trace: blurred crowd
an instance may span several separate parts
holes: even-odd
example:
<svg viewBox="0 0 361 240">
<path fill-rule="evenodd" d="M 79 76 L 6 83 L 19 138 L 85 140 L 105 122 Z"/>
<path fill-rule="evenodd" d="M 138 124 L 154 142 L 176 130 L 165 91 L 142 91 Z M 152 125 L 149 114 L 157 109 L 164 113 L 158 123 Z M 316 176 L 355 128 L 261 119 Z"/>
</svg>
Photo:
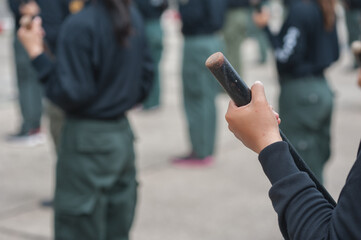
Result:
<svg viewBox="0 0 361 240">
<path fill-rule="evenodd" d="M 182 23 L 181 33 L 184 37 L 182 69 L 181 73 L 183 101 L 190 145 L 189 151 L 181 156 L 173 156 L 169 162 L 176 165 L 206 167 L 214 162 L 217 122 L 216 96 L 224 92 L 204 65 L 208 57 L 216 52 L 223 52 L 240 76 L 244 75 L 242 44 L 249 36 L 257 42 L 258 49 L 257 64 L 264 64 L 271 59 L 275 62 L 280 88 L 278 107 L 281 122 L 280 127 L 319 180 L 323 182 L 323 169 L 330 156 L 331 129 L 334 94 L 327 81 L 325 71 L 340 58 L 340 45 L 337 30 L 338 18 L 336 8 L 342 7 L 345 13 L 349 47 L 360 39 L 361 27 L 361 0 L 151 0 L 8 0 L 8 5 L 13 15 L 15 24 L 13 46 L 21 124 L 16 132 L 5 137 L 9 143 L 29 147 L 40 145 L 45 142 L 44 129 L 41 119 L 44 114 L 49 120 L 49 129 L 57 158 L 55 196 L 45 204 L 54 208 L 55 239 L 127 239 L 133 220 L 137 196 L 136 168 L 132 129 L 127 117 L 127 111 L 138 107 L 143 111 L 153 111 L 162 107 L 162 81 L 160 71 L 163 48 L 162 16 L 168 12 Z M 274 1 L 280 2 L 284 9 L 283 24 L 278 32 L 271 30 L 272 13 L 269 6 Z M 350 71 L 358 71 L 361 53 L 355 50 Z M 358 84 L 361 88 L 361 73 Z"/>
</svg>

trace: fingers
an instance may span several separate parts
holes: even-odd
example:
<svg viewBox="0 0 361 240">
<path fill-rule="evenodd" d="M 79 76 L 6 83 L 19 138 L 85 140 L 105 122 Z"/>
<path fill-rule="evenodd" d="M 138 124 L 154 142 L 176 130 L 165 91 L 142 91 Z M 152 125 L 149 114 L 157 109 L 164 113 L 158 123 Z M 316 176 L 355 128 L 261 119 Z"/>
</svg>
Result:
<svg viewBox="0 0 361 240">
<path fill-rule="evenodd" d="M 266 98 L 263 84 L 259 81 L 256 81 L 251 88 L 252 98 L 252 102 L 267 102 L 267 100 Z"/>
<path fill-rule="evenodd" d="M 32 23 L 33 27 L 36 29 L 42 29 L 42 28 L 41 24 L 42 26 L 42 21 L 40 17 L 35 17 Z"/>
</svg>

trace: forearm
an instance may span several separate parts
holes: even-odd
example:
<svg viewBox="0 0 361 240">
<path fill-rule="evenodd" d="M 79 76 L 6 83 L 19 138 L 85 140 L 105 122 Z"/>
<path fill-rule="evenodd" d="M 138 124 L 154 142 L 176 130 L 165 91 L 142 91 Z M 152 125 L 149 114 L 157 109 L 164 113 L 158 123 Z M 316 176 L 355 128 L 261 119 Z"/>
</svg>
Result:
<svg viewBox="0 0 361 240">
<path fill-rule="evenodd" d="M 322 239 L 329 235 L 332 213 L 333 215 L 333 208 L 316 188 L 316 186 L 306 173 L 299 171 L 295 164 L 289 151 L 287 143 L 281 142 L 277 142 L 264 149 L 260 154 L 259 159 L 266 174 L 272 184 L 272 187 L 269 194 L 273 204 L 274 208 L 278 215 L 279 219 L 280 228 L 285 239 Z"/>
</svg>

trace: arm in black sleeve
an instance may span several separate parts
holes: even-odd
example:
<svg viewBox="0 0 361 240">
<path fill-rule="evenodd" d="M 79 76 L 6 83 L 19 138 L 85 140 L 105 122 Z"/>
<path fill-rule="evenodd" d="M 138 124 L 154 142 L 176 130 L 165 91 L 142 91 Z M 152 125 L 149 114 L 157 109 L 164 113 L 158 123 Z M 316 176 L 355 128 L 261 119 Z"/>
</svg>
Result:
<svg viewBox="0 0 361 240">
<path fill-rule="evenodd" d="M 93 74 L 94 72 L 94 67 L 92 63 L 91 49 L 92 45 L 91 40 L 92 38 L 87 30 L 70 24 L 66 24 L 60 34 L 57 52 L 56 66 L 44 53 L 35 59 L 34 58 L 33 64 L 39 73 L 40 81 L 44 82 L 46 95 L 49 99 L 68 113 L 76 112 L 83 107 L 90 103 L 90 101 L 96 96 L 96 88 Z"/>
<path fill-rule="evenodd" d="M 14 14 L 15 16 L 19 16 L 21 15 L 19 10 L 21 3 L 21 1 L 19 0 L 8 0 L 8 4 L 10 8 L 10 9 Z"/>
<path fill-rule="evenodd" d="M 356 9 L 360 9 L 361 7 L 361 0 L 347 0 L 343 1 L 345 2 L 347 7 L 352 10 Z"/>
<path fill-rule="evenodd" d="M 359 155 L 340 196 L 338 205 L 335 208 L 326 201 L 307 174 L 298 170 L 294 163 L 286 142 L 277 142 L 267 147 L 260 153 L 259 158 L 265 173 L 273 185 L 269 193 L 273 204 L 274 208 L 278 215 L 280 228 L 284 238 L 296 240 L 327 239 L 358 239 L 361 234 L 361 229 L 358 225 L 361 220 L 361 212 L 360 208 L 361 196 L 361 160 Z"/>
<path fill-rule="evenodd" d="M 19 0 L 8 0 L 8 4 L 15 18 L 16 24 L 18 26 L 20 18 L 21 18 L 20 10 L 20 6 L 22 2 Z"/>
<path fill-rule="evenodd" d="M 315 11 L 310 4 L 306 4 L 302 2 L 291 5 L 289 10 L 289 14 L 279 34 L 275 35 L 271 33 L 270 29 L 266 26 L 265 30 L 268 37 L 274 50 L 277 63 L 280 70 L 284 69 L 295 68 L 298 72 L 307 73 L 312 72 L 312 65 L 304 62 L 304 55 L 307 51 L 307 32 L 313 31 L 312 26 L 312 21 L 314 20 L 307 19 L 303 16 L 307 16 L 312 19 L 315 15 Z"/>
</svg>

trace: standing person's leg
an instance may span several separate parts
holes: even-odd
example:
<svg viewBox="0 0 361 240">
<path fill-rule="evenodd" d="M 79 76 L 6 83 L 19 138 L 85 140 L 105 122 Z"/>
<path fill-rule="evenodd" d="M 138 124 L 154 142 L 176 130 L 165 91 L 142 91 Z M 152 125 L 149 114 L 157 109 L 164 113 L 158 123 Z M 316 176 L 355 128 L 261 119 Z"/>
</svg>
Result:
<svg viewBox="0 0 361 240">
<path fill-rule="evenodd" d="M 227 58 L 234 67 L 234 68 L 241 76 L 242 72 L 242 62 L 241 45 L 246 36 L 247 20 L 247 8 L 240 8 L 236 9 L 232 9 L 227 12 L 225 24 L 223 28 L 223 32 L 225 44 L 226 56 Z"/>
<path fill-rule="evenodd" d="M 150 20 L 146 22 L 146 33 L 148 40 L 152 57 L 154 61 L 154 71 L 155 69 L 154 80 L 152 90 L 143 104 L 144 109 L 150 109 L 155 108 L 160 106 L 160 96 L 161 86 L 160 73 L 159 69 L 163 48 L 163 32 L 161 24 L 160 19 Z"/>
<path fill-rule="evenodd" d="M 258 45 L 259 55 L 258 63 L 264 64 L 266 62 L 267 58 L 268 40 L 266 35 L 263 30 L 256 26 L 253 20 L 252 15 L 253 17 L 253 11 L 255 11 L 251 8 L 250 7 L 248 14 L 248 31 L 247 29 L 248 35 L 249 35 L 255 39 Z"/>
<path fill-rule="evenodd" d="M 211 36 L 191 37 L 185 37 L 183 69 L 183 91 L 184 105 L 188 126 L 191 145 L 192 149 L 192 153 L 184 158 L 175 159 L 174 163 L 206 164 L 211 162 L 214 151 L 216 128 L 216 113 L 215 98 L 219 88 L 216 82 L 208 71 L 204 66 L 205 61 L 212 53 L 222 50 L 222 44 L 218 36 Z"/>
<path fill-rule="evenodd" d="M 323 182 L 323 171 L 324 165 L 328 159 L 330 154 L 330 121 L 332 109 L 332 95 L 329 89 L 324 87 L 326 83 L 324 79 L 307 78 L 282 84 L 279 105 L 280 118 L 283 120 L 280 127 L 290 141 L 321 183 Z M 325 126 L 327 128 L 326 132 L 322 132 Z"/>
<path fill-rule="evenodd" d="M 136 199 L 136 190 L 135 169 L 133 145 L 133 136 L 128 122 L 125 118 L 118 121 L 103 121 L 67 119 L 64 127 L 57 168 L 57 179 L 54 202 L 55 216 L 55 240 L 72 239 L 102 240 L 115 239 L 128 240 L 129 231 L 132 224 Z"/>
<path fill-rule="evenodd" d="M 8 139 L 11 140 L 19 140 L 23 137 L 35 136 L 36 134 L 40 134 L 41 119 L 42 111 L 42 89 L 41 85 L 38 80 L 37 74 L 34 68 L 32 67 L 30 59 L 28 55 L 22 45 L 16 37 L 14 41 L 15 58 L 16 64 L 17 82 L 19 94 L 19 103 L 22 120 L 21 128 L 18 134 L 13 136 Z M 37 142 L 40 143 L 44 140 L 40 136 Z"/>
<path fill-rule="evenodd" d="M 345 13 L 347 30 L 348 30 L 348 41 L 349 47 L 355 41 L 359 40 L 361 32 L 361 26 L 360 28 L 361 18 L 361 12 L 360 10 L 356 10 L 346 9 Z M 357 69 L 356 68 L 358 67 L 358 63 L 356 59 L 354 58 L 353 68 Z"/>
<path fill-rule="evenodd" d="M 49 130 L 54 144 L 54 148 L 57 154 L 58 154 L 61 140 L 62 129 L 64 124 L 65 116 L 64 112 L 58 107 L 54 104 L 48 100 L 46 100 L 44 106 L 45 111 L 47 116 L 49 120 Z"/>
</svg>

